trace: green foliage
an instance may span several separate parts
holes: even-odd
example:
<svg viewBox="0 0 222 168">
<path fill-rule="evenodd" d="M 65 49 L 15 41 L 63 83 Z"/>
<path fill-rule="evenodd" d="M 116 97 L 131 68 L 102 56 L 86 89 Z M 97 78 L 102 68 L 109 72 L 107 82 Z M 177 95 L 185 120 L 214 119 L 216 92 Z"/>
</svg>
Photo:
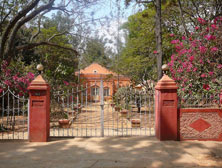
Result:
<svg viewBox="0 0 222 168">
<path fill-rule="evenodd" d="M 105 44 L 103 40 L 98 38 L 92 38 L 94 39 L 89 39 L 87 43 L 86 44 L 86 48 L 83 54 L 82 55 L 81 67 L 85 67 L 89 65 L 94 62 L 96 62 L 106 67 L 110 63 L 110 59 L 108 53 L 107 55 Z"/>
<path fill-rule="evenodd" d="M 129 109 L 132 107 L 129 105 L 135 104 L 135 100 L 137 105 L 138 102 L 138 105 L 145 101 L 145 97 L 146 93 L 141 92 L 131 87 L 122 87 L 118 89 L 113 98 L 115 104 L 122 109 Z"/>
<path fill-rule="evenodd" d="M 120 57 L 120 73 L 124 74 L 130 77 L 136 83 L 143 83 L 144 80 L 151 79 L 156 80 L 157 78 L 156 57 L 156 56 L 153 52 L 156 48 L 154 27 L 155 23 L 155 11 L 151 4 L 147 9 L 134 15 L 129 17 L 127 23 L 122 27 L 127 29 L 129 34 L 127 39 L 126 46 L 123 50 Z M 163 48 L 166 60 L 169 56 L 169 52 L 170 48 L 167 47 Z M 164 45 L 170 42 L 165 37 L 163 41 Z M 164 37 L 168 29 L 164 29 L 163 33 L 163 37 Z"/>
<path fill-rule="evenodd" d="M 47 79 L 51 85 L 56 86 L 65 84 L 64 83 L 64 81 L 73 82 L 75 81 L 74 73 L 77 68 L 77 59 L 75 53 L 74 53 L 70 51 L 55 47 L 41 46 L 40 48 L 39 46 L 38 54 L 40 55 L 41 61 L 41 62 L 44 66 L 45 70 L 44 69 L 44 74 Z M 71 47 L 71 44 L 69 44 L 69 38 L 66 37 L 68 36 L 63 35 L 62 36 L 58 36 L 54 37 L 51 41 L 56 44 L 65 47 Z M 47 29 L 42 29 L 42 34 L 41 38 L 44 38 L 41 40 L 43 40 L 47 39 L 55 34 L 59 33 L 56 28 L 57 27 L 51 27 Z"/>
</svg>

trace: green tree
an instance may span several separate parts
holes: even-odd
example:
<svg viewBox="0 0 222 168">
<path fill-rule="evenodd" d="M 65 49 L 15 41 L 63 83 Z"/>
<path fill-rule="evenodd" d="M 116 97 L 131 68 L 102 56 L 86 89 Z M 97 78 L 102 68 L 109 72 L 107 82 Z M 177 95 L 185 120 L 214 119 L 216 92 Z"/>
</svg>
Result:
<svg viewBox="0 0 222 168">
<path fill-rule="evenodd" d="M 55 43 L 50 42 L 50 39 L 57 36 L 70 33 L 75 34 L 73 33 L 80 34 L 79 32 L 83 29 L 82 24 L 85 24 L 85 29 L 89 28 L 85 23 L 94 20 L 88 15 L 86 16 L 87 12 L 84 11 L 89 11 L 91 6 L 93 6 L 97 0 L 90 1 L 86 0 L 81 1 L 75 0 L 66 1 L 44 0 L 33 0 L 29 1 L 25 0 L 4 0 L 0 2 L 0 35 L 0 61 L 5 60 L 9 61 L 15 57 L 16 53 L 20 52 L 24 50 L 29 50 L 43 45 L 55 47 L 73 51 L 77 54 L 77 49 L 72 47 L 67 48 L 63 46 L 62 47 Z M 62 31 L 62 25 L 65 24 L 61 22 L 59 33 L 53 35 L 44 41 L 39 41 L 38 37 L 42 32 L 44 16 L 49 12 L 54 10 L 61 11 L 67 15 L 73 18 L 72 23 L 72 32 Z M 21 32 L 23 28 L 28 26 L 31 32 L 31 37 L 24 44 L 16 43 L 16 38 L 18 38 L 18 33 Z"/>
<path fill-rule="evenodd" d="M 108 54 L 110 54 L 105 45 L 105 42 L 100 38 L 94 37 L 96 38 L 89 39 L 87 43 L 86 44 L 86 48 L 83 53 L 82 55 L 81 66 L 81 67 L 85 67 L 89 65 L 94 62 L 96 62 L 106 67 L 108 66 L 108 65 L 111 61 Z"/>
<path fill-rule="evenodd" d="M 143 19 L 140 18 L 140 12 L 131 17 L 137 17 L 138 21 L 133 21 L 129 18 L 128 22 L 133 22 L 130 24 L 135 24 L 135 32 L 132 32 L 132 27 L 128 27 L 129 34 L 129 38 L 127 42 L 125 51 L 123 53 L 124 60 L 128 60 L 129 63 L 132 63 L 127 67 L 132 67 L 133 64 L 128 57 L 132 57 L 132 61 L 135 61 L 136 64 L 141 64 L 138 60 L 143 60 L 144 57 L 148 55 L 152 55 L 151 51 L 144 53 L 142 53 L 138 47 L 143 48 L 141 44 L 137 44 L 140 42 L 144 43 L 144 46 L 148 45 L 147 48 L 150 48 L 152 45 L 153 50 L 156 50 L 155 58 L 157 57 L 155 62 L 150 61 L 159 67 L 155 70 L 158 75 L 158 80 L 161 75 L 161 68 L 162 62 L 168 63 L 170 54 L 172 51 L 172 46 L 167 38 L 170 36 L 176 36 L 182 34 L 185 36 L 189 36 L 193 31 L 197 25 L 197 18 L 201 17 L 207 20 L 211 19 L 222 14 L 222 1 L 216 0 L 199 0 L 195 1 L 179 0 L 162 0 L 162 2 L 159 0 L 154 0 L 136 1 L 134 2 L 138 3 L 143 4 L 145 9 L 143 12 L 147 10 L 146 16 L 148 16 Z M 156 35 L 154 39 L 153 36 L 142 36 L 148 34 L 149 32 L 142 34 L 141 32 L 145 32 L 148 28 L 150 31 L 150 27 L 153 27 L 152 32 L 155 24 L 155 31 Z M 156 49 L 154 47 L 152 42 L 146 43 L 143 37 L 150 38 L 156 43 Z M 153 20 L 153 22 L 144 26 L 139 24 L 149 23 L 146 19 Z M 125 0 L 126 4 L 132 3 L 134 0 Z M 136 31 L 140 32 L 141 36 L 132 37 L 134 34 L 138 35 Z M 135 74 L 140 70 L 130 73 L 135 76 L 141 76 Z M 148 71 L 145 71 L 150 74 L 152 74 Z M 137 69 L 138 65 L 134 67 Z M 122 71 L 125 72 L 126 68 Z M 136 43 L 136 39 L 138 40 Z M 133 41 L 135 41 L 133 45 Z M 138 53 L 140 53 L 140 57 Z M 151 59 L 147 59 L 147 61 Z M 143 22 L 140 21 L 143 20 Z"/>
<path fill-rule="evenodd" d="M 143 11 L 129 17 L 127 23 L 122 27 L 128 30 L 128 36 L 126 40 L 126 45 L 121 54 L 121 73 L 122 73 L 130 77 L 136 83 L 142 83 L 149 79 L 157 80 L 157 68 L 156 63 L 157 59 L 156 58 L 156 54 L 155 29 L 155 15 L 156 13 L 153 5 L 151 3 L 148 8 Z M 163 33 L 163 51 L 165 59 L 169 58 L 171 49 L 170 45 L 170 41 L 167 37 L 169 33 L 168 29 L 164 26 Z M 164 11 L 166 8 L 164 5 Z"/>
<path fill-rule="evenodd" d="M 48 47 L 43 45 L 43 46 L 38 47 L 38 51 L 36 51 L 40 57 L 40 61 L 44 66 L 45 67 L 44 74 L 45 76 L 48 80 L 51 85 L 56 87 L 57 86 L 64 84 L 64 81 L 70 82 L 74 82 L 75 78 L 74 73 L 78 66 L 78 61 L 76 55 L 70 50 L 65 50 L 61 48 L 53 47 Z M 69 42 L 69 38 L 65 35 L 61 35 L 63 36 L 57 36 L 50 40 L 54 43 L 61 46 L 61 47 L 68 48 L 73 46 Z M 56 27 L 51 27 L 47 29 L 42 29 L 42 33 L 41 40 L 45 40 L 46 39 L 54 34 L 58 34 L 60 32 L 58 32 Z"/>
</svg>

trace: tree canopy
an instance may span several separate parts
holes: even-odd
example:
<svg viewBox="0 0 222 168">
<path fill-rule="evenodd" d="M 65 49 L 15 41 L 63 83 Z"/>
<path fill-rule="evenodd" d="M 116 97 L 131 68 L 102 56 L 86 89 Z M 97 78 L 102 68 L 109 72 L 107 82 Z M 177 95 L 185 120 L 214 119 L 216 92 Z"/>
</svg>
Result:
<svg viewBox="0 0 222 168">
<path fill-rule="evenodd" d="M 126 42 L 126 46 L 123 50 L 121 54 L 121 61 L 120 65 L 121 69 L 121 72 L 129 76 L 137 83 L 142 83 L 148 79 L 157 79 L 156 57 L 159 52 L 156 47 L 155 30 L 155 24 L 156 20 L 155 15 L 156 11 L 155 9 L 156 1 L 135 1 L 138 3 L 143 3 L 145 9 L 128 18 L 128 22 L 122 27 L 128 31 L 128 36 Z M 187 37 L 191 35 L 198 24 L 197 19 L 200 17 L 207 20 L 214 18 L 222 14 L 221 9 L 222 5 L 221 1 L 209 0 L 188 1 L 184 0 L 163 0 L 161 9 L 162 15 L 161 14 L 162 23 L 162 41 L 163 59 L 163 63 L 168 63 L 172 54 L 174 50 L 174 46 L 170 43 L 173 37 L 183 36 Z M 134 1 L 127 1 L 127 3 L 132 2 Z"/>
</svg>

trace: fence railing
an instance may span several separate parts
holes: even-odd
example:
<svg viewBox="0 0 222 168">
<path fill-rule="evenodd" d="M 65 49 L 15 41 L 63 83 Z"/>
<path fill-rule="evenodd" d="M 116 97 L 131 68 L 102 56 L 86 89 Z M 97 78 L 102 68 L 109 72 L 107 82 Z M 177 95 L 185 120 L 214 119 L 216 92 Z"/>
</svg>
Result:
<svg viewBox="0 0 222 168">
<path fill-rule="evenodd" d="M 8 88 L 7 90 L 2 91 L 2 93 L 0 93 L 0 139 L 28 139 L 28 117 L 29 109 L 28 111 L 29 105 L 29 101 L 26 97 L 22 96 L 20 96 Z"/>
<path fill-rule="evenodd" d="M 220 93 L 216 93 L 214 94 L 210 94 L 192 95 L 181 95 L 179 98 L 179 107 L 182 108 L 220 108 L 222 107 L 222 103 L 220 101 Z"/>
</svg>

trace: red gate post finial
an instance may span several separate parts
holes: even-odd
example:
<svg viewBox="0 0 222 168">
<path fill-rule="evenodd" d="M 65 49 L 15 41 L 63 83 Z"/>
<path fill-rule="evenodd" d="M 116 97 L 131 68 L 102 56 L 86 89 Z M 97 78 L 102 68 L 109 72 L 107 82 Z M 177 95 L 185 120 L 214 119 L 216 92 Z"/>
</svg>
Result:
<svg viewBox="0 0 222 168">
<path fill-rule="evenodd" d="M 30 100 L 29 107 L 29 111 L 30 109 L 29 116 L 29 141 L 32 142 L 47 142 L 49 138 L 50 124 L 49 118 L 50 112 L 50 87 L 42 77 L 40 73 L 34 80 L 33 80 L 28 88 L 29 92 L 29 102 Z"/>
<path fill-rule="evenodd" d="M 155 128 L 156 132 L 156 137 L 160 140 L 178 140 L 179 135 L 178 132 L 178 117 L 177 106 L 178 102 L 177 95 L 177 90 L 178 88 L 175 81 L 168 76 L 169 75 L 164 74 L 164 76 L 158 82 L 155 88 L 155 113 L 156 119 L 155 117 L 156 124 Z"/>
</svg>

